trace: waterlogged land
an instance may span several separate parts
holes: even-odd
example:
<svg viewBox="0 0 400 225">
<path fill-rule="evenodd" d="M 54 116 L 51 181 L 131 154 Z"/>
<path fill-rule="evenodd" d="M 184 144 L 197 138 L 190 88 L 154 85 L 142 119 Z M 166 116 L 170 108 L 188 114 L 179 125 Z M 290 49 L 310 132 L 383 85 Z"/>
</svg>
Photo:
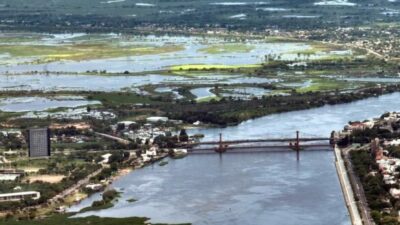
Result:
<svg viewBox="0 0 400 225">
<path fill-rule="evenodd" d="M 392 81 L 394 77 L 378 76 L 373 72 L 380 69 L 373 66 L 378 61 L 358 49 L 351 49 L 321 43 L 269 38 L 235 36 L 229 37 L 189 36 L 143 36 L 108 34 L 88 34 L 82 33 L 68 34 L 12 33 L 2 33 L 0 37 L 0 46 L 3 65 L 0 66 L 0 90 L 7 99 L 3 99 L 0 110 L 6 112 L 3 116 L 8 118 L 16 113 L 41 118 L 64 111 L 67 115 L 73 109 L 83 110 L 89 105 L 93 107 L 107 110 L 111 105 L 119 114 L 127 104 L 149 104 L 159 109 L 164 104 L 179 102 L 193 102 L 204 103 L 212 101 L 250 100 L 267 96 L 289 96 L 295 93 L 306 93 L 314 91 L 351 91 L 362 88 L 369 88 L 388 79 Z M 220 112 L 227 120 L 221 124 L 244 120 L 258 115 L 251 106 L 236 113 L 226 111 Z M 87 99 L 62 101 L 47 98 L 61 97 L 66 94 L 72 96 L 82 96 Z M 377 80 L 367 79 L 373 74 Z M 175 116 L 177 112 L 168 112 Z M 343 75 L 344 71 L 351 74 Z M 52 91 L 52 97 L 47 93 Z M 366 77 L 359 77 L 360 73 Z M 41 113 L 34 114 L 28 111 Z"/>
<path fill-rule="evenodd" d="M 1 62 L 0 71 L 11 73 L 26 73 L 36 71 L 43 72 L 47 71 L 56 72 L 76 72 L 83 73 L 88 71 L 123 72 L 137 72 L 167 70 L 194 70 L 219 69 L 254 68 L 267 61 L 275 59 L 287 61 L 305 59 L 327 59 L 338 55 L 345 56 L 351 56 L 353 52 L 342 50 L 338 52 L 338 48 L 334 46 L 317 44 L 312 42 L 293 41 L 243 38 L 234 36 L 222 38 L 215 37 L 152 36 L 142 36 L 107 34 L 66 34 L 60 35 L 29 33 L 6 33 L 0 35 L 0 54 Z"/>
</svg>

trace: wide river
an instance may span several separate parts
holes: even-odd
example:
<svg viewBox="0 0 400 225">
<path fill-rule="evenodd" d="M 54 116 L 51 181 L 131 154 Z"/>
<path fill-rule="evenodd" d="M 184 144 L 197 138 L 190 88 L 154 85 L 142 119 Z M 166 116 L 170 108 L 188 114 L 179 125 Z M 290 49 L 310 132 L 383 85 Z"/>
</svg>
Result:
<svg viewBox="0 0 400 225">
<path fill-rule="evenodd" d="M 113 208 L 80 214 L 79 216 L 97 215 L 104 217 L 116 217 L 145 216 L 151 218 L 151 222 L 190 222 L 197 225 L 264 225 L 268 224 L 293 225 L 327 225 L 350 224 L 349 218 L 335 169 L 333 152 L 329 151 L 319 151 L 315 152 L 302 152 L 300 162 L 296 161 L 295 152 L 277 153 L 249 153 L 225 154 L 220 158 L 218 154 L 200 155 L 191 155 L 181 160 L 170 160 L 166 166 L 153 165 L 133 172 L 117 180 L 112 186 L 124 192 Z M 298 129 L 303 134 L 312 134 L 320 136 L 328 136 L 332 130 L 339 130 L 350 120 L 362 120 L 379 116 L 386 111 L 395 111 L 400 109 L 400 94 L 396 93 L 352 103 L 267 116 L 242 123 L 236 126 L 219 129 L 204 129 L 192 131 L 192 133 L 203 132 L 208 140 L 217 139 L 217 134 L 222 131 L 227 139 L 242 138 L 281 137 L 293 136 Z M 95 195 L 70 209 L 76 210 L 89 205 L 101 196 Z M 131 198 L 138 199 L 133 203 L 126 202 Z"/>
</svg>

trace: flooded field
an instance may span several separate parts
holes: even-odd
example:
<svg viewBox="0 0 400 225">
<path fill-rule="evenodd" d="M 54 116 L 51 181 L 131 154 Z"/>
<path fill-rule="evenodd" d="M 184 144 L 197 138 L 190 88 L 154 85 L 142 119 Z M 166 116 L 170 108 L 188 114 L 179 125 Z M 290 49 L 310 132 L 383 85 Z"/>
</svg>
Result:
<svg viewBox="0 0 400 225">
<path fill-rule="evenodd" d="M 264 88 L 250 87 L 237 87 L 235 88 L 224 88 L 222 91 L 222 96 L 225 97 L 231 97 L 235 98 L 248 99 L 252 97 L 260 97 L 270 92 L 270 90 L 262 89 Z"/>
<path fill-rule="evenodd" d="M 207 98 L 212 98 L 217 96 L 213 93 L 210 91 L 214 88 L 210 87 L 205 87 L 203 88 L 196 88 L 191 90 L 190 92 L 194 95 L 196 96 L 196 100 L 199 100 Z"/>
<path fill-rule="evenodd" d="M 271 83 L 279 81 L 278 79 L 271 79 L 259 77 L 250 77 L 238 74 L 239 75 L 208 75 L 191 77 L 168 75 L 159 75 L 155 74 L 131 76 L 121 75 L 110 76 L 92 75 L 58 75 L 52 74 L 48 75 L 40 74 L 35 75 L 0 75 L 0 90 L 30 90 L 53 91 L 67 90 L 84 91 L 101 91 L 110 92 L 108 91 L 134 90 L 138 87 L 150 84 L 156 85 L 159 84 L 208 84 L 212 83 L 225 84 L 238 84 Z"/>
<path fill-rule="evenodd" d="M 82 97 L 74 96 L 58 96 L 53 98 L 35 97 L 18 97 L 0 98 L 0 110 L 6 112 L 20 112 L 39 111 L 43 111 L 51 109 L 62 108 L 71 108 L 89 105 L 102 104 L 98 101 L 89 101 Z"/>
<path fill-rule="evenodd" d="M 53 35 L 35 34 L 20 34 L 0 34 L 0 73 L 26 73 L 34 71 L 73 72 L 83 73 L 89 71 L 124 72 L 124 71 L 137 72 L 167 70 L 176 65 L 222 65 L 235 66 L 260 64 L 269 59 L 289 60 L 302 59 L 317 59 L 339 54 L 331 49 L 316 51 L 312 43 L 299 42 L 271 41 L 259 39 L 203 37 L 169 36 L 134 36 L 113 34 L 91 35 L 82 33 L 76 34 L 57 34 Z M 352 55 L 352 51 L 341 51 L 341 55 Z M 300 54 L 307 51 L 307 54 Z"/>
</svg>

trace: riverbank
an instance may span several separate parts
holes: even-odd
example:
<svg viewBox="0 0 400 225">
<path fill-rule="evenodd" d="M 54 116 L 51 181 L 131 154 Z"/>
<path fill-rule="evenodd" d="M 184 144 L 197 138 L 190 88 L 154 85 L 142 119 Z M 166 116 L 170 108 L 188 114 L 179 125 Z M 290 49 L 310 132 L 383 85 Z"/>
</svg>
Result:
<svg viewBox="0 0 400 225">
<path fill-rule="evenodd" d="M 138 217 L 120 218 L 108 218 L 98 217 L 76 218 L 69 218 L 75 214 L 68 213 L 70 214 L 64 214 L 54 215 L 41 220 L 18 221 L 14 220 L 6 220 L 4 221 L 6 225 L 61 225 L 59 224 L 68 225 L 77 225 L 87 224 L 110 225 L 153 225 L 148 222 L 149 218 Z M 153 224 L 156 225 L 167 225 L 165 224 Z M 182 225 L 191 225 L 189 224 L 179 224 Z"/>
</svg>

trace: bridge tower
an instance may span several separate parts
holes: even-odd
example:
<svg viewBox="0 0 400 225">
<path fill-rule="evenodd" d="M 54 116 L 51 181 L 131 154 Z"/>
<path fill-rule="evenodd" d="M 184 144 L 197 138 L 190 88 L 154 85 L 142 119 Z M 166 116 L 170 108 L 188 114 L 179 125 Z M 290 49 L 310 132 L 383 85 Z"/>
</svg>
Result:
<svg viewBox="0 0 400 225">
<path fill-rule="evenodd" d="M 228 146 L 223 144 L 222 135 L 222 133 L 220 133 L 219 136 L 219 145 L 215 150 L 216 152 L 221 154 L 225 152 L 226 152 Z"/>
<path fill-rule="evenodd" d="M 296 140 L 295 147 L 297 159 L 298 162 L 300 158 L 300 144 L 299 131 L 296 131 Z"/>
</svg>

